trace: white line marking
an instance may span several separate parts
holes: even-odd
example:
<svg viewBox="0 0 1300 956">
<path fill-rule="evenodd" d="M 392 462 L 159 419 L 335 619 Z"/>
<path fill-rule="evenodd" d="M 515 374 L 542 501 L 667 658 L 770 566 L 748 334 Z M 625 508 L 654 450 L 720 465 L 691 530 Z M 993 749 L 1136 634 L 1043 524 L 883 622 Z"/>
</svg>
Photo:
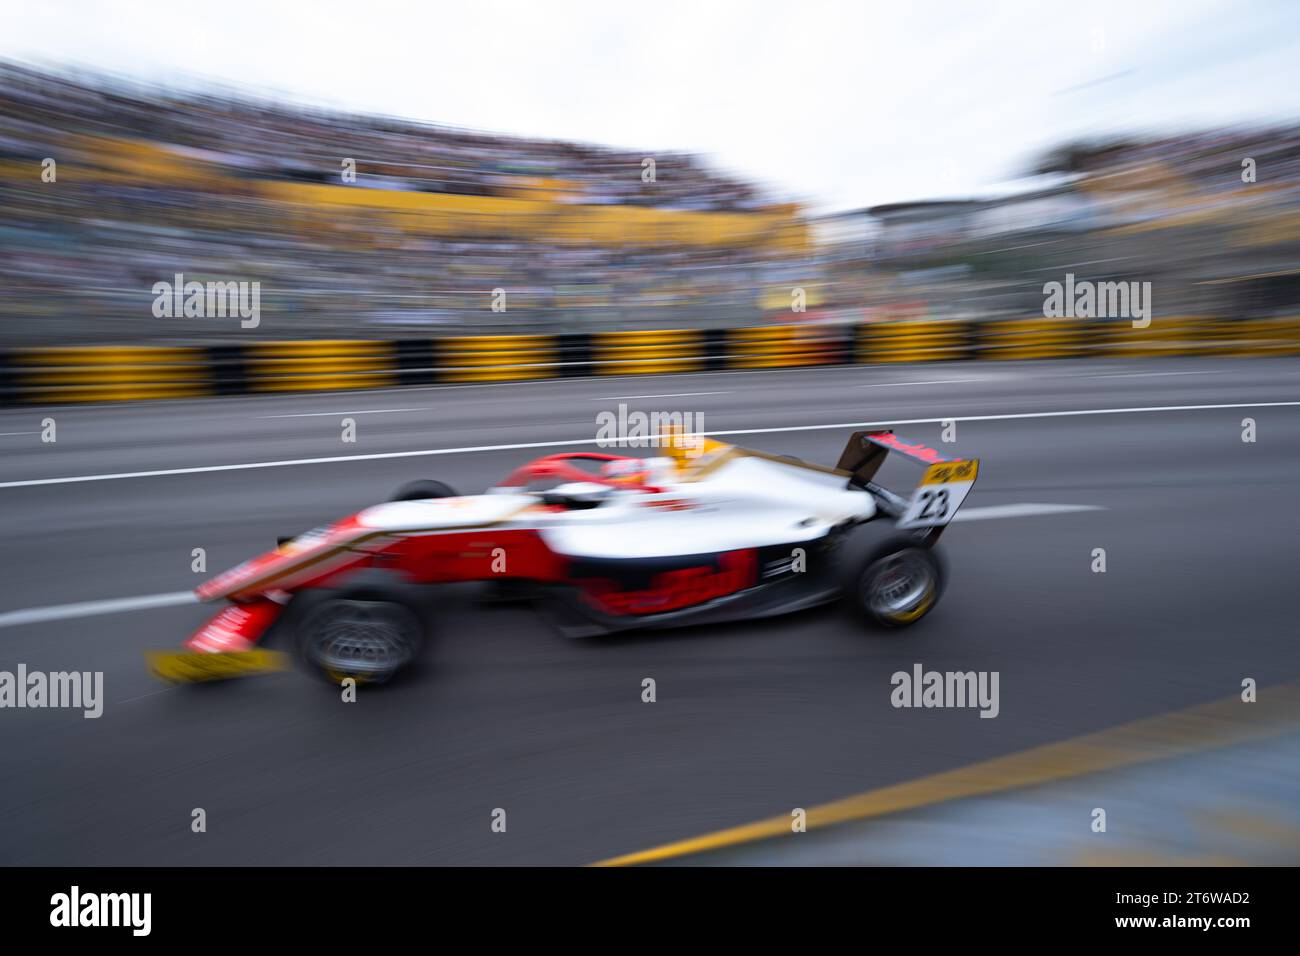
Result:
<svg viewBox="0 0 1300 956">
<path fill-rule="evenodd" d="M 397 459 L 467 453 L 621 443 L 616 440 L 589 438 L 377 453 L 216 465 L 131 472 L 20 480 L 0 482 L 0 488 L 24 487 L 160 476 L 181 475 L 359 461 Z M 946 422 L 1002 421 L 1101 415 L 1300 406 L 1300 401 L 1240 403 L 1117 408 L 904 419 L 713 431 L 689 434 L 716 437 L 826 430 L 845 430 L 917 424 L 940 424 Z"/>
<path fill-rule="evenodd" d="M 353 461 L 393 459 L 464 453 L 598 444 L 600 439 L 587 439 L 477 446 L 443 449 L 434 449 L 268 461 L 132 472 L 13 481 L 0 483 L 0 488 L 72 483 L 95 481 L 246 470 Z"/>
<path fill-rule="evenodd" d="M 0 613 L 0 628 L 27 624 L 149 609 L 198 603 L 198 599 L 192 591 L 175 592 L 32 608 Z"/>
<path fill-rule="evenodd" d="M 199 603 L 192 590 L 150 595 L 31 608 L 0 613 L 0 628 L 28 624 Z M 954 522 L 1018 517 L 1097 510 L 1105 510 L 1101 506 L 1060 504 L 1025 504 L 1016 504 L 962 509 L 952 518 Z"/>
<path fill-rule="evenodd" d="M 868 384 L 856 386 L 863 388 L 886 387 L 913 386 L 979 382 L 990 381 L 986 379 L 981 379 L 969 378 L 967 379 L 943 380 L 908 382 L 882 383 Z"/>
<path fill-rule="evenodd" d="M 730 391 L 710 391 L 708 392 L 680 393 L 618 396 L 588 399 L 592 401 L 611 401 L 637 399 L 672 398 L 679 397 L 687 397 L 711 395 L 730 394 Z"/>
<path fill-rule="evenodd" d="M 39 434 L 37 431 L 22 431 L 16 432 L 0 433 L 0 437 L 19 436 Z"/>
<path fill-rule="evenodd" d="M 1039 504 L 1025 503 L 960 509 L 951 521 L 971 521 L 1004 518 L 1104 510 L 1103 506 L 1060 504 Z"/>
</svg>

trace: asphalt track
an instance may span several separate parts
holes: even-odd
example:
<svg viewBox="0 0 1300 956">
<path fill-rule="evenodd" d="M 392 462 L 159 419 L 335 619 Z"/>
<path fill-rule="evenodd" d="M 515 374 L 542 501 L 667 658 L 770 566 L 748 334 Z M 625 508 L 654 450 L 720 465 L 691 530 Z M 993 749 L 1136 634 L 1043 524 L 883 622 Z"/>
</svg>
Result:
<svg viewBox="0 0 1300 956">
<path fill-rule="evenodd" d="M 1277 358 L 924 365 L 563 380 L 523 384 L 0 411 L 0 610 L 60 608 L 0 629 L 0 669 L 103 670 L 107 704 L 98 721 L 67 711 L 0 709 L 0 864 L 576 864 L 593 862 L 1233 695 L 1247 676 L 1266 686 L 1300 678 L 1295 615 L 1300 429 L 1300 362 Z M 204 547 L 212 574 L 292 534 L 381 499 L 412 477 L 436 477 L 475 492 L 543 449 L 496 447 L 594 439 L 597 412 L 631 409 L 703 412 L 705 432 L 743 431 L 731 441 L 833 464 L 853 423 L 920 420 L 897 430 L 935 444 L 943 418 L 960 418 L 952 450 L 984 461 L 969 510 L 1032 504 L 1096 508 L 955 523 L 945 538 L 952 583 L 940 607 L 906 636 L 864 632 L 836 609 L 732 626 L 588 641 L 564 641 L 523 607 L 482 605 L 473 588 L 448 589 L 424 666 L 408 679 L 344 705 L 336 690 L 297 671 L 209 687 L 166 688 L 144 672 L 142 652 L 183 640 L 209 611 L 186 605 L 68 616 L 67 604 L 183 592 L 203 578 L 191 571 L 191 549 Z M 928 669 L 1000 671 L 1001 715 L 981 720 L 975 711 L 892 709 L 889 676 L 918 662 Z M 340 442 L 341 418 L 356 419 L 357 443 Z M 641 702 L 642 678 L 657 680 L 658 702 Z M 1093 548 L 1106 548 L 1108 572 L 1091 573 Z M 207 811 L 207 833 L 190 832 L 194 807 Z M 57 442 L 39 440 L 44 417 L 56 419 Z M 1241 441 L 1244 417 L 1257 422 L 1258 441 Z M 506 833 L 490 829 L 494 808 L 507 811 Z"/>
</svg>

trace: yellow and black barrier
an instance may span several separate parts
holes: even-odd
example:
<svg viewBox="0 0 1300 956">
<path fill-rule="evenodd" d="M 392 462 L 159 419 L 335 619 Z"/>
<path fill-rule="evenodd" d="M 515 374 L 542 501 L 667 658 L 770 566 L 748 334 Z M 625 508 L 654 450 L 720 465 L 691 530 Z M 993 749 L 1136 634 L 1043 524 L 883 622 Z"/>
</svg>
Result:
<svg viewBox="0 0 1300 956">
<path fill-rule="evenodd" d="M 309 340 L 260 343 L 247 347 L 244 361 L 248 392 L 314 391 L 388 387 L 397 384 L 394 342 L 351 340 Z"/>
<path fill-rule="evenodd" d="M 55 404 L 73 402 L 107 402 L 198 397 L 211 393 L 208 357 L 202 348 L 169 347 L 87 346 L 16 350 L 3 357 L 4 372 L 0 380 L 7 393 L 23 402 L 37 404 Z"/>
<path fill-rule="evenodd" d="M 1147 328 L 1134 328 L 1130 322 L 1034 318 L 986 321 L 902 321 L 859 324 L 776 325 L 751 328 L 467 336 L 410 339 L 273 341 L 209 346 L 81 346 L 0 350 L 0 403 L 49 404 L 200 398 L 205 396 L 383 388 L 410 385 L 491 383 L 557 378 L 968 360 L 1043 360 L 1086 357 L 1121 358 L 1204 355 L 1247 356 L 1300 356 L 1300 317 L 1244 320 L 1184 316 L 1154 319 Z"/>
<path fill-rule="evenodd" d="M 632 374 L 655 374 L 682 371 L 703 371 L 707 358 L 704 342 L 704 330 L 652 330 L 654 331 L 600 332 L 591 334 L 594 359 L 592 370 L 594 374 L 609 375 Z"/>
<path fill-rule="evenodd" d="M 972 339 L 975 323 L 949 320 L 944 321 L 908 320 L 906 321 L 871 323 L 860 326 L 857 347 L 857 360 L 863 363 L 924 362 L 962 359 L 972 357 Z"/>
<path fill-rule="evenodd" d="M 1247 320 L 1234 324 L 1230 334 L 1220 328 L 1220 337 L 1217 344 L 1223 354 L 1243 356 L 1269 356 L 1300 355 L 1300 318 Z"/>
<path fill-rule="evenodd" d="M 845 363 L 844 333 L 842 329 L 826 325 L 775 325 L 764 327 L 729 330 L 727 336 L 729 348 L 727 367 L 737 369 L 785 368 Z"/>
<path fill-rule="evenodd" d="M 556 377 L 558 365 L 558 336 L 538 334 L 501 336 L 457 336 L 437 340 L 435 346 L 437 359 L 443 367 L 438 381 L 454 383 L 520 381 Z"/>
<path fill-rule="evenodd" d="M 1112 323 L 1094 329 L 1094 340 L 1099 354 L 1109 357 L 1124 357 L 1143 358 L 1193 355 L 1205 352 L 1217 352 L 1222 340 L 1219 336 L 1227 337 L 1229 332 L 1221 324 L 1208 319 L 1196 317 L 1182 317 L 1162 321 L 1152 320 L 1148 328 L 1135 328 L 1130 322 Z"/>
<path fill-rule="evenodd" d="M 1088 354 L 1097 338 L 1086 320 L 1029 319 L 988 322 L 978 330 L 979 357 L 984 359 L 1005 360 L 1025 360 L 1072 357 Z"/>
</svg>

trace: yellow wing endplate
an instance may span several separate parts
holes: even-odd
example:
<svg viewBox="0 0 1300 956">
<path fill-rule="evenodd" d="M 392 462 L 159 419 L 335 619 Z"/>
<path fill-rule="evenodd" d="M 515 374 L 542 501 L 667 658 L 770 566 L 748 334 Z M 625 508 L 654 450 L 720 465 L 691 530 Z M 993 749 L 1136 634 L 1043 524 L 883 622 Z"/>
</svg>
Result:
<svg viewBox="0 0 1300 956">
<path fill-rule="evenodd" d="M 262 649 L 215 653 L 184 651 L 148 651 L 146 657 L 150 672 L 163 680 L 174 683 L 192 683 L 212 681 L 283 671 L 290 668 L 289 656 L 281 652 Z"/>
<path fill-rule="evenodd" d="M 977 480 L 979 459 L 959 461 L 948 461 L 931 465 L 926 470 L 921 481 L 921 485 L 934 484 L 944 484 Z"/>
</svg>

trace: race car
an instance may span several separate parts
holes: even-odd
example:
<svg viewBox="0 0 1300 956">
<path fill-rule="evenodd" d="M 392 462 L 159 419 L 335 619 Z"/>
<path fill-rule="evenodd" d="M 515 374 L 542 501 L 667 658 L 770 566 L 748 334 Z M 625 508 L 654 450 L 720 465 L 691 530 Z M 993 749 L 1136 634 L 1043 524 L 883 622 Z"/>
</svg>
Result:
<svg viewBox="0 0 1300 956">
<path fill-rule="evenodd" d="M 460 495 L 441 481 L 419 480 L 402 488 L 388 501 L 293 538 L 197 587 L 200 601 L 229 603 L 176 650 L 151 654 L 153 672 L 171 681 L 212 680 L 284 667 L 287 655 L 265 647 L 282 634 L 310 668 L 334 681 L 385 682 L 416 660 L 430 625 L 430 584 L 487 580 L 506 593 L 531 598 L 563 634 L 577 637 L 769 616 L 840 600 L 865 621 L 891 629 L 911 625 L 931 611 L 943 591 L 946 571 L 936 543 L 977 479 L 979 460 L 947 458 L 933 449 L 883 430 L 853 433 L 834 468 L 671 431 L 654 437 L 663 454 L 649 458 L 576 451 L 539 458 L 516 470 L 484 494 Z M 876 475 L 889 452 L 926 466 L 919 486 L 906 498 L 876 483 Z"/>
</svg>

